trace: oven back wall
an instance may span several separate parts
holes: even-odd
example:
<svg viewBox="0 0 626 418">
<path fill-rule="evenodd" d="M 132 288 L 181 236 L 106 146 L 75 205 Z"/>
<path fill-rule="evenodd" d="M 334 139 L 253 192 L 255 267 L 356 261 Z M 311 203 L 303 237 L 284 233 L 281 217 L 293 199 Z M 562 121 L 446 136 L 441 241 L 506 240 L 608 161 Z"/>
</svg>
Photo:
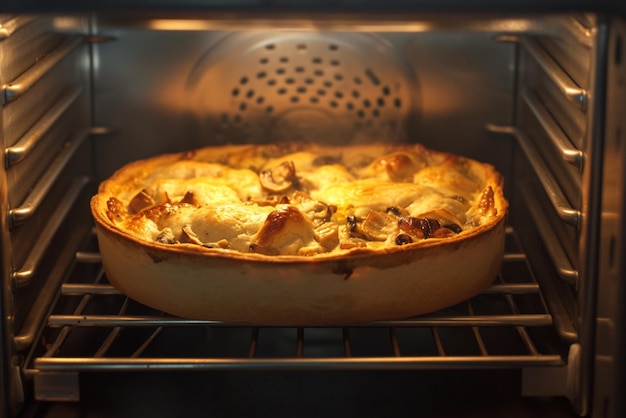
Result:
<svg viewBox="0 0 626 418">
<path fill-rule="evenodd" d="M 99 27 L 98 33 L 108 40 L 94 45 L 94 116 L 96 126 L 111 128 L 113 132 L 97 144 L 97 175 L 101 180 L 127 162 L 161 153 L 179 151 L 228 142 L 249 143 L 283 141 L 305 141 L 353 143 L 380 141 L 420 142 L 432 148 L 451 152 L 493 163 L 508 178 L 510 174 L 512 145 L 507 138 L 489 133 L 485 127 L 489 124 L 508 126 L 512 125 L 514 74 L 516 51 L 515 43 L 497 42 L 491 32 L 371 33 L 304 32 L 300 31 L 244 32 L 161 31 L 112 25 Z"/>
</svg>

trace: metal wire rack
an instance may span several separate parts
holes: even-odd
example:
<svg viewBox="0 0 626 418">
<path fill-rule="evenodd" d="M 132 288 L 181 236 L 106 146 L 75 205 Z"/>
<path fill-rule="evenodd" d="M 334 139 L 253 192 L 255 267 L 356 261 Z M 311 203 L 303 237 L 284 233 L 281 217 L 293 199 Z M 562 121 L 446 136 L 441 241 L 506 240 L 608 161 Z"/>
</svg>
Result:
<svg viewBox="0 0 626 418">
<path fill-rule="evenodd" d="M 565 362 L 554 328 L 554 318 L 547 308 L 539 286 L 527 264 L 526 256 L 520 249 L 513 230 L 509 227 L 503 266 L 494 284 L 479 295 L 463 303 L 429 315 L 405 319 L 330 327 L 259 327 L 246 324 L 230 324 L 214 321 L 182 319 L 152 310 L 127 298 L 107 283 L 97 251 L 77 252 L 75 266 L 63 286 L 43 332 L 40 352 L 32 356 L 30 372 L 34 375 L 39 399 L 54 397 L 48 389 L 59 386 L 55 379 L 82 372 L 107 371 L 242 369 L 390 370 L 398 369 L 486 369 L 564 366 Z M 93 276 L 85 280 L 84 272 L 92 272 Z"/>
</svg>

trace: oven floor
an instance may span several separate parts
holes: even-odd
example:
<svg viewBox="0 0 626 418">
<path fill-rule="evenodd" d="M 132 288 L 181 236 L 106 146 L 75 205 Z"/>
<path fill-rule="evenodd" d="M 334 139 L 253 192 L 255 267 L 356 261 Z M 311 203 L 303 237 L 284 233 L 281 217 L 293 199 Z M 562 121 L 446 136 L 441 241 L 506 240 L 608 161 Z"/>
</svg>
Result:
<svg viewBox="0 0 626 418">
<path fill-rule="evenodd" d="M 454 417 L 561 418 L 577 417 L 569 410 L 567 400 L 559 398 L 519 398 L 519 371 L 351 371 L 347 372 L 295 371 L 219 371 L 207 373 L 167 373 L 155 372 L 147 374 L 106 373 L 81 375 L 81 401 L 69 403 L 37 403 L 25 408 L 23 417 L 42 418 L 169 417 L 223 416 L 230 417 L 335 417 L 357 416 L 361 418 L 373 417 L 450 418 Z"/>
</svg>

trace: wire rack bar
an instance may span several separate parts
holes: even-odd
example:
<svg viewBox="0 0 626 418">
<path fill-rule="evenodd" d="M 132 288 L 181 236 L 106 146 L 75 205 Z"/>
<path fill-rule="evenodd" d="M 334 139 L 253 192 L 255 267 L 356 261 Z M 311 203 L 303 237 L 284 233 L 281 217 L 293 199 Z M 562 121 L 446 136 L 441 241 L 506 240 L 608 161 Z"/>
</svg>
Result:
<svg viewBox="0 0 626 418">
<path fill-rule="evenodd" d="M 393 355 L 396 357 L 400 357 L 401 355 L 399 344 L 397 336 L 395 329 L 395 327 L 390 327 L 389 330 L 389 334 L 393 351 Z"/>
<path fill-rule="evenodd" d="M 94 357 L 104 357 L 107 352 L 113 344 L 124 328 L 120 326 L 116 326 L 118 327 L 113 328 L 107 337 L 101 345 L 94 355 Z M 125 313 L 128 307 L 128 299 L 126 299 L 120 310 L 120 315 Z"/>
<path fill-rule="evenodd" d="M 342 330 L 344 353 L 345 357 L 348 358 L 352 357 L 352 351 L 350 337 L 349 329 L 344 327 Z"/>
<path fill-rule="evenodd" d="M 145 351 L 156 339 L 161 333 L 163 331 L 163 327 L 159 327 L 157 328 L 156 328 L 144 342 L 144 343 L 137 348 L 130 356 L 130 358 L 139 358 Z"/>
<path fill-rule="evenodd" d="M 479 327 L 475 326 L 472 326 L 472 330 L 473 334 L 482 356 L 487 356 L 488 354 L 487 348 L 481 335 Z M 474 311 L 470 300 L 468 300 L 466 304 L 467 306 L 468 312 L 470 316 L 474 316 Z"/>
<path fill-rule="evenodd" d="M 437 327 L 432 327 L 432 332 L 437 351 L 440 357 L 445 357 L 446 355 L 442 340 L 440 336 L 439 331 Z"/>
<path fill-rule="evenodd" d="M 527 348 L 529 353 L 533 355 L 537 355 L 539 353 L 531 339 L 525 327 L 519 326 L 515 326 L 516 329 L 522 340 Z M 512 311 L 515 314 L 519 313 L 519 309 L 512 296 L 510 295 L 506 295 L 504 296 Z"/>
<path fill-rule="evenodd" d="M 303 357 L 304 345 L 304 328 L 298 326 L 297 331 L 297 340 L 296 338 L 297 344 L 296 350 L 297 354 L 298 359 L 299 358 Z"/>
<path fill-rule="evenodd" d="M 256 352 L 258 343 L 259 333 L 259 328 L 255 326 L 252 330 L 250 344 L 249 348 L 248 355 L 249 358 L 253 358 L 256 356 Z"/>
<path fill-rule="evenodd" d="M 346 369 L 373 370 L 444 369 L 491 369 L 512 368 L 536 366 L 557 367 L 563 366 L 563 361 L 559 355 L 542 355 L 536 356 L 518 355 L 516 356 L 450 356 L 358 357 L 309 358 L 200 358 L 140 358 L 39 358 L 35 360 L 35 367 L 42 371 L 96 371 L 195 370 L 234 369 L 291 369 L 339 370 Z"/>
<path fill-rule="evenodd" d="M 61 291 L 63 295 L 79 295 L 86 294 L 109 295 L 121 295 L 120 291 L 108 284 L 78 283 L 66 283 L 62 285 Z M 486 294 L 528 294 L 537 293 L 541 292 L 537 283 L 531 283 L 509 284 L 504 283 L 502 284 L 494 284 L 486 289 L 481 293 Z"/>
<path fill-rule="evenodd" d="M 391 326 L 402 327 L 469 326 L 473 325 L 480 326 L 552 326 L 552 316 L 548 314 L 524 314 L 522 315 L 485 315 L 463 316 L 443 316 L 421 317 L 401 320 L 379 321 L 361 324 L 349 325 L 353 327 L 387 327 Z M 249 324 L 234 324 L 215 321 L 183 319 L 172 317 L 117 315 L 51 315 L 47 323 L 51 327 L 73 326 L 78 327 L 107 327 L 124 326 L 128 327 L 163 326 L 196 326 L 249 327 Z"/>
</svg>

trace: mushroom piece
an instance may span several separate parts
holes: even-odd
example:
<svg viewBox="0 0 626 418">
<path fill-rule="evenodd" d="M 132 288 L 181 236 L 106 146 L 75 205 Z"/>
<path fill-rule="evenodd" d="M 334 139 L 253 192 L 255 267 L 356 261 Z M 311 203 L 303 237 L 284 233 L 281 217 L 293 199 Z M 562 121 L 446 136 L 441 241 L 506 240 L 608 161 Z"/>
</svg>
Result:
<svg viewBox="0 0 626 418">
<path fill-rule="evenodd" d="M 188 204 L 196 206 L 198 206 L 199 203 L 197 197 L 192 190 L 188 190 L 183 197 L 179 203 L 180 204 Z"/>
<path fill-rule="evenodd" d="M 132 198 L 128 205 L 128 213 L 132 215 L 136 214 L 147 208 L 154 206 L 156 203 L 154 199 L 144 190 L 142 190 Z"/>
<path fill-rule="evenodd" d="M 261 171 L 259 174 L 259 179 L 262 187 L 272 192 L 277 193 L 284 192 L 297 182 L 295 164 L 291 161 L 286 161 L 275 167 Z"/>
<path fill-rule="evenodd" d="M 170 228 L 164 228 L 157 236 L 155 240 L 160 243 L 167 244 L 174 244 L 178 243 L 178 241 Z"/>
<path fill-rule="evenodd" d="M 321 246 L 330 251 L 339 245 L 339 238 L 337 225 L 331 222 L 327 222 L 319 226 L 314 230 L 315 238 Z"/>
<path fill-rule="evenodd" d="M 405 245 L 409 244 L 413 242 L 413 240 L 410 235 L 409 235 L 402 233 L 396 237 L 395 243 L 398 245 Z"/>
<path fill-rule="evenodd" d="M 337 212 L 337 207 L 333 205 L 328 205 L 324 202 L 313 199 L 307 194 L 301 191 L 295 191 L 292 196 L 291 203 L 297 205 L 302 212 L 311 220 L 315 227 L 317 227 L 325 223 L 330 222 L 333 214 Z M 285 203 L 290 203 L 289 201 Z"/>
<path fill-rule="evenodd" d="M 371 211 L 360 225 L 360 229 L 364 236 L 370 240 L 377 241 L 385 241 L 386 239 L 397 231 L 397 218 L 387 214 L 377 211 Z"/>
<path fill-rule="evenodd" d="M 367 244 L 365 240 L 358 238 L 350 237 L 344 240 L 341 240 L 339 247 L 343 250 L 347 250 L 355 248 L 366 248 Z"/>
<path fill-rule="evenodd" d="M 351 238 L 357 238 L 361 239 L 365 238 L 365 237 L 361 230 L 360 223 L 363 221 L 354 215 L 347 215 L 346 220 L 347 230 Z"/>
<path fill-rule="evenodd" d="M 419 215 L 418 218 L 425 218 L 434 219 L 438 221 L 441 227 L 453 232 L 455 235 L 463 231 L 462 222 L 452 213 L 445 209 L 436 209 Z M 448 236 L 452 234 L 442 235 L 444 231 L 440 232 L 438 237 Z"/>
<path fill-rule="evenodd" d="M 199 238 L 196 233 L 192 230 L 190 225 L 184 225 L 182 228 L 183 235 L 187 240 L 187 242 L 202 246 L 204 244 Z"/>
<path fill-rule="evenodd" d="M 363 220 L 353 215 L 348 215 L 346 219 L 347 229 L 351 238 L 364 239 L 370 241 L 385 241 L 392 235 L 396 234 L 398 230 L 398 218 L 392 215 L 375 210 L 371 210 Z"/>
<path fill-rule="evenodd" d="M 398 219 L 398 228 L 413 237 L 426 239 L 432 237 L 435 231 L 441 227 L 440 223 L 436 219 L 428 218 L 404 217 Z"/>
<path fill-rule="evenodd" d="M 403 216 L 409 216 L 409 212 L 404 208 L 395 206 L 391 206 L 386 209 L 386 213 L 394 215 L 398 217 Z"/>
</svg>

